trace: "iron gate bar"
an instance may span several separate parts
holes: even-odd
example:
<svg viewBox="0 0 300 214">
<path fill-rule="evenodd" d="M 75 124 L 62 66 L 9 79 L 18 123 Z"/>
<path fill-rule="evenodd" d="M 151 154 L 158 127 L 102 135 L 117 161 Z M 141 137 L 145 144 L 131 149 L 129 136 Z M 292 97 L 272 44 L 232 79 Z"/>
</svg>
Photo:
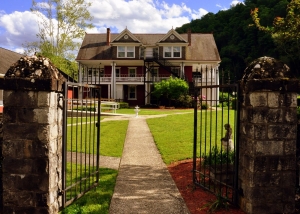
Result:
<svg viewBox="0 0 300 214">
<path fill-rule="evenodd" d="M 220 85 L 200 86 L 195 87 L 194 100 L 194 123 L 193 170 L 193 183 L 212 192 L 216 195 L 219 194 L 230 203 L 237 204 L 238 196 L 237 192 L 238 184 L 238 143 L 238 132 L 235 130 L 239 130 L 238 119 L 239 119 L 238 108 L 239 110 L 237 99 L 236 101 L 234 114 L 230 113 L 230 109 L 225 110 L 223 102 L 221 103 L 221 107 L 219 107 L 214 110 L 211 108 L 204 111 L 201 109 L 198 115 L 197 102 L 197 97 L 203 98 L 202 97 L 204 89 L 208 95 L 209 91 L 211 95 L 215 94 L 215 99 L 212 98 L 205 101 L 211 104 L 216 103 L 219 101 L 218 91 L 213 92 L 213 88 L 218 89 L 222 92 L 227 89 L 236 92 L 236 99 L 239 97 L 238 84 L 224 84 Z M 220 139 L 217 139 L 218 129 L 218 119 L 221 115 L 221 121 L 219 121 L 221 126 L 221 136 L 223 136 L 223 129 L 224 123 L 231 124 L 233 123 L 234 127 L 232 134 L 233 135 L 234 153 L 234 161 L 233 166 L 234 172 L 233 178 L 228 181 L 230 165 L 229 164 L 229 147 L 223 149 L 222 143 L 219 143 Z M 205 163 L 202 167 L 203 154 L 208 155 L 213 153 L 214 146 L 216 146 L 219 145 L 221 154 L 225 153 L 227 158 L 223 161 L 221 157 L 221 168 L 226 169 L 225 175 L 226 177 L 226 181 L 218 180 L 216 176 L 212 179 L 211 175 L 212 171 L 211 166 L 214 166 L 215 170 L 217 167 L 217 157 L 215 154 L 213 165 L 210 162 L 206 167 Z M 230 96 L 228 96 L 225 101 L 229 104 Z M 215 118 L 215 127 L 213 124 L 213 113 Z M 229 115 L 233 115 L 233 122 Z M 198 155 L 198 144 L 200 154 Z M 199 166 L 197 166 L 197 162 L 199 159 Z M 199 100 L 200 104 L 204 101 Z M 198 123 L 200 130 L 197 129 Z M 220 108 L 221 111 L 217 110 Z M 229 139 L 228 144 L 229 146 Z"/>
<path fill-rule="evenodd" d="M 100 98 L 100 85 L 91 85 L 79 83 L 66 82 L 64 86 L 64 100 L 63 123 L 63 142 L 62 149 L 63 153 L 62 168 L 62 189 L 59 194 L 62 195 L 62 204 L 61 209 L 67 206 L 82 196 L 87 192 L 97 186 L 99 181 L 100 134 L 100 107 L 101 103 Z M 68 124 L 68 108 L 70 107 L 69 113 L 71 113 L 70 126 Z M 72 88 L 72 98 L 68 97 L 68 92 L 69 88 Z M 70 161 L 70 175 L 67 171 L 67 162 Z M 78 99 L 74 99 L 75 89 L 78 90 Z M 68 152 L 67 150 L 68 144 L 72 152 Z M 68 179 L 70 180 L 70 184 L 66 184 Z M 75 154 L 73 151 L 73 146 L 75 149 Z M 90 95 L 88 96 L 84 98 L 85 95 Z M 70 130 L 68 131 L 68 125 Z"/>
</svg>

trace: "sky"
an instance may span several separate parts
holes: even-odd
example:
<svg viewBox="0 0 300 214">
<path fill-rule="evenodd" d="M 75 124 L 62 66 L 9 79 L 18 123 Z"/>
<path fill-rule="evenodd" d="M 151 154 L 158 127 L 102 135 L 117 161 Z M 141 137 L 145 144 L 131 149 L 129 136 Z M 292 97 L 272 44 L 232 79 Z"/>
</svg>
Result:
<svg viewBox="0 0 300 214">
<path fill-rule="evenodd" d="M 182 26 L 183 24 L 188 23 L 193 19 L 198 19 L 209 12 L 216 13 L 221 10 L 226 10 L 233 6 L 244 1 L 242 0 L 85 0 L 93 3 L 89 10 L 93 18 L 94 29 L 86 29 L 86 33 L 105 33 L 107 28 L 111 28 L 113 33 L 118 33 L 122 31 L 127 27 L 132 33 L 167 33 L 170 29 Z M 36 15 L 30 12 L 32 0 L 0 0 L 0 47 L 21 53 L 24 51 L 24 43 L 33 42 L 37 40 L 38 27 Z M 48 1 L 46 0 L 37 0 L 40 1 Z"/>
</svg>

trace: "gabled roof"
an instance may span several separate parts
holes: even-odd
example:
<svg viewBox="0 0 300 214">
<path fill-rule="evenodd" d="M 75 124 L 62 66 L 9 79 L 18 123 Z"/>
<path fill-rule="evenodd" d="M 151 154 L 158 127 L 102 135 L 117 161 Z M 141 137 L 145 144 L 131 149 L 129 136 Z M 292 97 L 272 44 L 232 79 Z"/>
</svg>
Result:
<svg viewBox="0 0 300 214">
<path fill-rule="evenodd" d="M 179 33 L 178 33 L 173 29 L 171 29 L 165 36 L 158 41 L 157 42 L 157 43 L 161 43 L 165 42 L 168 38 L 172 38 L 172 40 L 176 40 L 174 39 L 181 41 L 179 42 L 188 43 L 188 41 L 187 41 L 183 38 L 181 37 Z M 172 37 L 173 35 L 173 39 Z"/>
<path fill-rule="evenodd" d="M 5 74 L 10 67 L 11 66 L 20 59 L 23 55 L 16 52 L 11 51 L 0 47 L 0 74 Z"/>
<path fill-rule="evenodd" d="M 125 38 L 127 40 L 132 39 L 130 40 L 136 42 L 141 43 L 138 38 L 136 38 L 127 28 L 121 32 L 118 36 L 111 41 L 111 43 L 117 42 L 123 38 Z M 127 39 L 126 37 L 127 35 Z"/>
<path fill-rule="evenodd" d="M 186 47 L 186 61 L 221 61 L 217 47 L 214 39 L 213 34 L 191 33 L 191 45 Z M 76 58 L 77 61 L 84 60 L 112 60 L 112 49 L 111 45 L 107 45 L 107 33 L 91 34 L 86 33 L 80 49 Z M 163 41 L 164 38 L 166 38 L 173 33 L 180 38 L 186 43 L 188 40 L 188 34 L 179 34 L 173 30 L 167 32 L 170 34 L 137 34 L 133 33 L 132 35 L 141 42 L 142 46 L 150 46 L 157 47 L 158 41 Z M 116 33 L 110 33 L 111 41 L 115 41 L 117 37 L 120 37 L 120 34 Z"/>
</svg>

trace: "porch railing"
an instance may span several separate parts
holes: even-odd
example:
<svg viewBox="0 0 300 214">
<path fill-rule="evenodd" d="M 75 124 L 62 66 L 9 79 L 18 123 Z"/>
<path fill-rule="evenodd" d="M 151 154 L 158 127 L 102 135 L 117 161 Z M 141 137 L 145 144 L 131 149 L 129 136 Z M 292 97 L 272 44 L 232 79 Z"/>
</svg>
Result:
<svg viewBox="0 0 300 214">
<path fill-rule="evenodd" d="M 143 83 L 144 81 L 144 75 L 131 76 L 129 75 L 120 75 L 116 77 L 116 82 L 138 82 Z M 100 82 L 111 82 L 111 75 L 105 75 L 101 77 L 97 76 L 95 76 L 83 77 L 83 82 L 90 82 L 97 83 L 100 79 Z M 150 79 L 150 80 L 155 82 L 159 82 L 165 79 L 167 79 L 171 76 L 168 74 L 164 75 L 160 75 L 148 78 Z"/>
</svg>

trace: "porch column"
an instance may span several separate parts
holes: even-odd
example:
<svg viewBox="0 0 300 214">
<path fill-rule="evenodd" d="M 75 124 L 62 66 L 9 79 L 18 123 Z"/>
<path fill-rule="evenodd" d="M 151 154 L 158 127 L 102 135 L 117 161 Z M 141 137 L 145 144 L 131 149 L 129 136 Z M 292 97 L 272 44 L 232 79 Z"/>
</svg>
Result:
<svg viewBox="0 0 300 214">
<path fill-rule="evenodd" d="M 294 213 L 295 205 L 296 169 L 296 149 L 297 127 L 297 91 L 299 91 L 299 80 L 293 77 L 292 73 L 286 65 L 281 62 L 269 57 L 262 57 L 252 62 L 245 70 L 243 79 L 241 81 L 241 88 L 242 102 L 240 112 L 240 127 L 239 174 L 240 206 L 247 214 L 268 213 Z"/>
<path fill-rule="evenodd" d="M 180 76 L 181 78 L 185 78 L 185 72 L 184 71 L 185 65 L 182 61 L 181 66 L 181 71 Z"/>
<path fill-rule="evenodd" d="M 111 90 L 110 97 L 108 98 L 115 99 L 116 99 L 116 73 L 115 69 L 116 67 L 116 63 L 114 62 L 111 63 L 112 68 L 111 73 Z"/>
</svg>

